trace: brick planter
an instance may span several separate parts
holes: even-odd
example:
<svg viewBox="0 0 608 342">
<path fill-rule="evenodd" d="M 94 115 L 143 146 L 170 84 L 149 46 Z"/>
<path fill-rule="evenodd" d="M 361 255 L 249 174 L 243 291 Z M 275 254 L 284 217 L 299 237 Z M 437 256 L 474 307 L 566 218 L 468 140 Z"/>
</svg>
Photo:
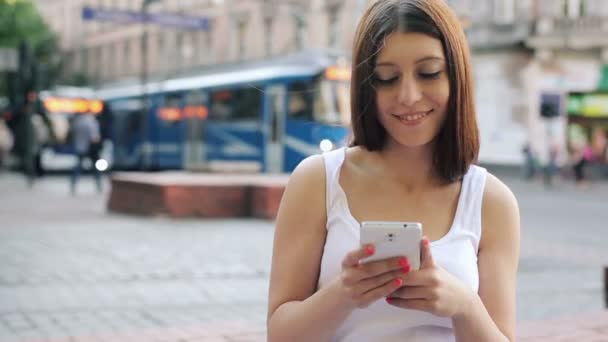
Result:
<svg viewBox="0 0 608 342">
<path fill-rule="evenodd" d="M 237 175 L 195 174 L 183 172 L 167 172 L 165 173 L 116 173 L 111 177 L 112 189 L 108 203 L 108 210 L 116 212 L 143 215 L 167 215 L 173 217 L 205 217 L 209 218 L 254 217 L 268 219 L 274 219 L 287 181 L 287 176 L 267 175 Z"/>
</svg>

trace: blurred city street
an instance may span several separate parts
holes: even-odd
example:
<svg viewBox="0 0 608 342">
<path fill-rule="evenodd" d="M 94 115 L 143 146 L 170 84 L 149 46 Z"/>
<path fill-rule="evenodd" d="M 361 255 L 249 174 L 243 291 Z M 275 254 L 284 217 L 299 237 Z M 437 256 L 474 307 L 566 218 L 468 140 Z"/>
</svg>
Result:
<svg viewBox="0 0 608 342">
<path fill-rule="evenodd" d="M 75 198 L 70 196 L 67 178 L 60 176 L 46 177 L 29 189 L 18 174 L 4 173 L 0 175 L 0 316 L 0 342 L 30 341 L 264 341 L 267 290 L 273 234 L 273 222 L 258 220 L 212 220 L 196 219 L 176 220 L 164 217 L 147 218 L 112 214 L 105 210 L 107 191 L 100 195 L 96 193 L 92 180 L 84 179 Z M 512 176 L 503 178 L 512 188 L 519 200 L 522 216 L 522 248 L 518 289 L 518 321 L 543 320 L 600 312 L 604 307 L 602 276 L 603 267 L 608 265 L 608 257 L 605 200 L 608 196 L 608 184 L 597 184 L 587 191 L 576 190 L 570 183 L 559 184 L 554 190 L 545 190 L 540 183 L 526 183 Z"/>
</svg>

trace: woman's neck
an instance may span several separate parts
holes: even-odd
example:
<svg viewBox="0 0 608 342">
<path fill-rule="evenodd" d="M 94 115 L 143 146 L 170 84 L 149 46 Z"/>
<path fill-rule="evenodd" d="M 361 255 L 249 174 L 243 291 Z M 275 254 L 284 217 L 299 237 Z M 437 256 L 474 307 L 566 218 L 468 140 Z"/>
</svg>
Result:
<svg viewBox="0 0 608 342">
<path fill-rule="evenodd" d="M 439 183 L 438 177 L 437 177 L 433 167 L 433 143 L 418 147 L 407 147 L 389 143 L 384 149 L 379 152 L 379 157 L 381 160 L 383 172 L 387 177 L 400 184 L 408 191 L 416 191 L 424 189 Z"/>
</svg>

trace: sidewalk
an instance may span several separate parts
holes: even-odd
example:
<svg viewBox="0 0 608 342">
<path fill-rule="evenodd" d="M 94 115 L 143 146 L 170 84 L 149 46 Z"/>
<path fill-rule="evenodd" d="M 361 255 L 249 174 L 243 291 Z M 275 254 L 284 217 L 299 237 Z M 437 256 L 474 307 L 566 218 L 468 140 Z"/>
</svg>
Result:
<svg viewBox="0 0 608 342">
<path fill-rule="evenodd" d="M 265 322 L 273 231 L 273 222 L 266 220 L 236 219 L 215 220 L 117 215 L 106 212 L 107 188 L 101 196 L 96 193 L 92 179 L 84 178 L 76 197 L 70 196 L 67 177 L 48 177 L 29 189 L 22 178 L 13 174 L 0 174 L 0 300 L 0 342 L 62 342 L 87 341 L 116 342 L 265 341 Z M 603 311 L 601 268 L 608 260 L 605 200 L 608 196 L 608 187 L 604 185 L 588 192 L 577 192 L 566 184 L 549 192 L 544 191 L 541 184 L 529 184 L 513 179 L 506 180 L 519 198 L 522 211 L 522 253 L 518 284 L 518 341 L 608 341 L 608 312 Z"/>
<path fill-rule="evenodd" d="M 608 311 L 595 314 L 582 315 L 574 317 L 536 322 L 524 322 L 519 324 L 518 333 L 518 341 L 525 342 L 546 342 L 550 341 L 577 342 L 604 342 L 608 341 Z"/>
</svg>

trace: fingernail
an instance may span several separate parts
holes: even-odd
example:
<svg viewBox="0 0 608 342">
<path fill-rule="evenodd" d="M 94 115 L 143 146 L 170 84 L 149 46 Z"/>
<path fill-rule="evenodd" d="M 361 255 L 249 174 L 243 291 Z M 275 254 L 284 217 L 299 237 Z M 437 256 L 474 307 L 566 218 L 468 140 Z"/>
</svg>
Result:
<svg viewBox="0 0 608 342">
<path fill-rule="evenodd" d="M 368 256 L 370 256 L 374 254 L 374 247 L 370 245 L 366 247 L 365 252 Z"/>
<path fill-rule="evenodd" d="M 402 268 L 403 273 L 409 273 L 411 269 L 410 265 L 408 265 Z"/>
<path fill-rule="evenodd" d="M 425 238 L 423 241 L 424 245 L 427 246 L 431 243 L 429 241 L 428 238 Z"/>
<path fill-rule="evenodd" d="M 394 284 L 396 287 L 400 287 L 403 283 L 403 280 L 399 278 L 398 278 L 394 280 Z"/>
<path fill-rule="evenodd" d="M 392 300 L 392 298 L 388 297 L 385 298 L 386 302 L 390 304 Z"/>
<path fill-rule="evenodd" d="M 409 265 L 408 259 L 406 257 L 402 257 L 401 259 L 400 257 L 399 264 L 400 266 L 405 267 Z"/>
</svg>

